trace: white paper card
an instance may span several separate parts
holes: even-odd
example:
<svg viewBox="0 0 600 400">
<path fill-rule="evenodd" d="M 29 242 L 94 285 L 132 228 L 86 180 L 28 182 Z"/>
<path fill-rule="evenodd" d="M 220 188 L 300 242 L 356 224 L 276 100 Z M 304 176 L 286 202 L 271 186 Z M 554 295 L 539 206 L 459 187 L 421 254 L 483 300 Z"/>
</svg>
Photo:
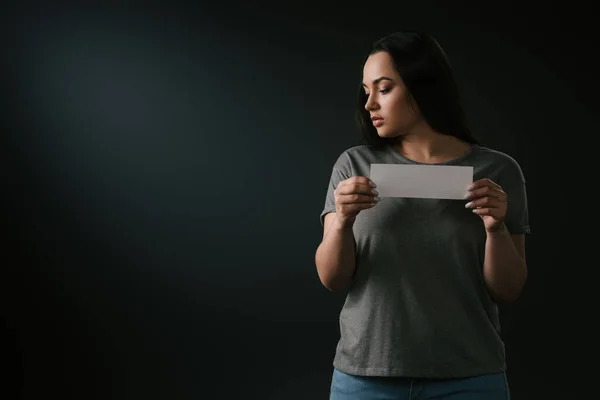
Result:
<svg viewBox="0 0 600 400">
<path fill-rule="evenodd" d="M 425 165 L 387 164 L 371 164 L 370 179 L 377 185 L 376 189 L 379 193 L 379 197 L 429 198 L 437 199 L 464 199 L 468 187 L 473 181 L 473 166 Z"/>
</svg>

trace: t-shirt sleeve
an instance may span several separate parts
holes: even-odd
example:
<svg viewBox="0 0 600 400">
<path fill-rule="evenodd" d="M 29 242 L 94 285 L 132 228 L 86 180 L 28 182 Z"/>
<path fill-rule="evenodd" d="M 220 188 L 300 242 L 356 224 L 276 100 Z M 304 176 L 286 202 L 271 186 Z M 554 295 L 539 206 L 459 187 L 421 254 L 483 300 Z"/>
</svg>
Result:
<svg viewBox="0 0 600 400">
<path fill-rule="evenodd" d="M 526 182 L 524 175 L 520 166 L 515 160 L 509 157 L 508 162 L 502 173 L 499 184 L 507 195 L 507 213 L 505 219 L 505 224 L 508 230 L 512 234 L 518 234 L 522 233 L 527 234 L 531 233 L 529 222 L 529 214 L 527 197 Z"/>
<path fill-rule="evenodd" d="M 335 202 L 334 191 L 339 183 L 340 182 L 349 178 L 352 176 L 352 171 L 350 161 L 348 154 L 344 151 L 338 158 L 334 164 L 327 189 L 324 207 L 320 215 L 320 221 L 322 226 L 324 226 L 324 218 L 327 213 L 331 212 L 335 212 Z"/>
</svg>

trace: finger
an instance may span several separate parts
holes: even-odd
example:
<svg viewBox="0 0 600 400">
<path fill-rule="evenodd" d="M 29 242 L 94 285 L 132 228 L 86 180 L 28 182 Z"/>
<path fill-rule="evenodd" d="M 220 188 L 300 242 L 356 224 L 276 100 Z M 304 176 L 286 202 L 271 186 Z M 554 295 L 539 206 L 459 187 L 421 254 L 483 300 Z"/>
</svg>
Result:
<svg viewBox="0 0 600 400">
<path fill-rule="evenodd" d="M 363 185 L 369 185 L 372 187 L 376 187 L 376 185 L 373 181 L 368 178 L 364 176 L 355 176 L 343 181 L 346 183 L 351 183 Z"/>
<path fill-rule="evenodd" d="M 341 195 L 345 195 L 357 193 L 357 194 L 376 195 L 378 194 L 377 190 L 371 186 L 367 184 L 362 184 L 358 183 L 348 182 L 349 183 L 340 184 L 336 190 L 335 189 L 335 194 Z"/>
<path fill-rule="evenodd" d="M 465 208 L 487 207 L 494 208 L 505 208 L 506 203 L 494 197 L 485 196 L 480 198 L 475 199 L 465 204 Z"/>
<path fill-rule="evenodd" d="M 493 188 L 501 189 L 501 187 L 496 183 L 488 178 L 483 178 L 473 182 L 466 190 L 471 191 L 485 186 L 489 186 Z"/>
<path fill-rule="evenodd" d="M 473 199 L 485 196 L 493 197 L 503 202 L 507 202 L 507 196 L 505 192 L 501 189 L 493 188 L 489 186 L 485 186 L 471 191 L 465 196 L 465 199 Z"/>
<path fill-rule="evenodd" d="M 338 204 L 353 204 L 358 203 L 377 202 L 378 198 L 373 195 L 358 194 L 354 193 L 355 194 L 342 195 L 338 196 L 337 201 Z"/>
<path fill-rule="evenodd" d="M 339 211 L 340 213 L 349 215 L 356 214 L 361 211 L 367 209 L 369 209 L 375 206 L 377 204 L 374 202 L 371 202 L 367 203 L 363 203 L 349 204 L 340 206 Z"/>
<path fill-rule="evenodd" d="M 482 216 L 491 216 L 499 219 L 504 217 L 504 215 L 503 211 L 498 208 L 489 208 L 486 207 L 482 208 L 476 208 L 471 211 L 476 214 Z"/>
</svg>

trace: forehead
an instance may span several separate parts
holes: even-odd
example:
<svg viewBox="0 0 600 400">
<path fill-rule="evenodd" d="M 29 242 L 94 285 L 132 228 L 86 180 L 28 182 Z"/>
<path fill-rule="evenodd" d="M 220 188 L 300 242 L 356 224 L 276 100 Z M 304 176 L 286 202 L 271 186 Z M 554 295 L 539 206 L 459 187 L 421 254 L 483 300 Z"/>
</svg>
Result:
<svg viewBox="0 0 600 400">
<path fill-rule="evenodd" d="M 369 56 L 364 65 L 363 70 L 363 83 L 369 85 L 376 79 L 382 76 L 386 76 L 395 80 L 400 78 L 394 65 L 390 55 L 386 52 L 379 52 Z"/>
</svg>

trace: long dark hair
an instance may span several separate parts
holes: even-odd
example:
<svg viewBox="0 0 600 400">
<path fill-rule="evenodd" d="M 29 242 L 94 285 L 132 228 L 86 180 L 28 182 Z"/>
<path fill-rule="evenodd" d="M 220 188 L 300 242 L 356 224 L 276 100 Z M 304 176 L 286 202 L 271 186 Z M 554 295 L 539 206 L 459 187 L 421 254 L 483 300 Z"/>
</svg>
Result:
<svg viewBox="0 0 600 400">
<path fill-rule="evenodd" d="M 404 84 L 408 91 L 409 99 L 417 104 L 424 119 L 434 130 L 440 133 L 453 136 L 472 144 L 479 144 L 468 126 L 464 110 L 461 104 L 458 88 L 446 55 L 439 44 L 430 34 L 410 31 L 402 31 L 393 33 L 374 42 L 363 61 L 363 66 L 370 55 L 383 51 L 389 54 Z M 379 146 L 395 142 L 397 138 L 383 138 L 379 136 L 370 119 L 369 113 L 365 108 L 367 97 L 364 92 L 361 81 L 358 93 L 358 102 L 355 116 L 359 131 L 366 143 L 372 145 Z"/>
</svg>

